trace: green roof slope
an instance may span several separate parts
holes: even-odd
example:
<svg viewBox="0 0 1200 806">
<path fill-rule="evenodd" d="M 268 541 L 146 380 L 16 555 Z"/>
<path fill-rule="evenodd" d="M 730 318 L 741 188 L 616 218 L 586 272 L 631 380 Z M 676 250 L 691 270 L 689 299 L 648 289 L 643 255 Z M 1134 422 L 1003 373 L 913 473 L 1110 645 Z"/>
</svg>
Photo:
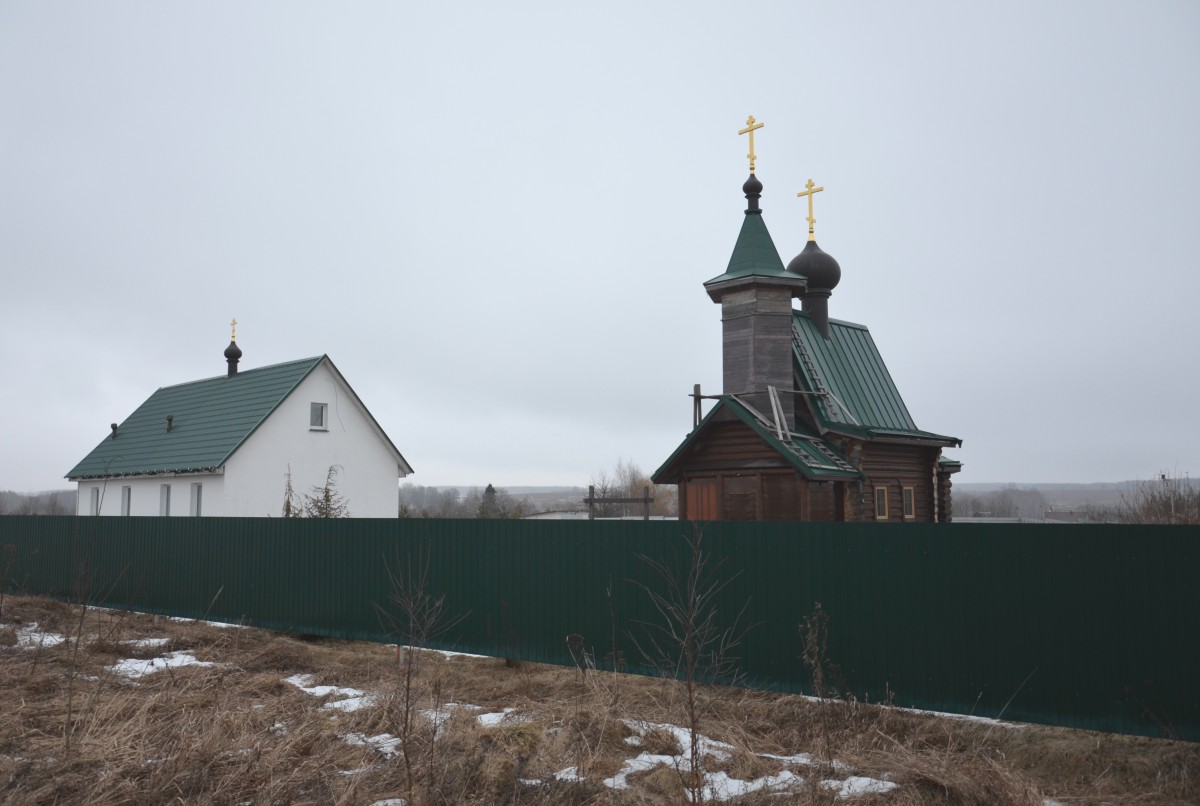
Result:
<svg viewBox="0 0 1200 806">
<path fill-rule="evenodd" d="M 889 435 L 917 438 L 958 444 L 959 440 L 918 429 L 888 371 L 869 331 L 865 326 L 833 319 L 829 320 L 830 339 L 826 340 L 817 329 L 809 314 L 796 310 L 793 315 L 793 344 L 794 362 L 805 391 L 823 393 L 811 396 L 812 406 L 822 431 L 830 430 L 855 434 L 882 436 Z"/>
<path fill-rule="evenodd" d="M 218 469 L 304 378 L 327 357 L 321 356 L 265 367 L 246 370 L 229 377 L 223 376 L 160 388 L 120 425 L 115 440 L 109 435 L 65 476 L 70 479 L 177 472 L 202 472 Z M 173 415 L 172 431 L 166 431 L 166 417 Z"/>
<path fill-rule="evenodd" d="M 761 211 L 754 210 L 746 212 L 741 229 L 725 273 L 705 282 L 706 286 L 738 278 L 754 276 L 782 278 L 794 281 L 802 278 L 798 275 L 787 272 L 764 222 Z"/>
</svg>

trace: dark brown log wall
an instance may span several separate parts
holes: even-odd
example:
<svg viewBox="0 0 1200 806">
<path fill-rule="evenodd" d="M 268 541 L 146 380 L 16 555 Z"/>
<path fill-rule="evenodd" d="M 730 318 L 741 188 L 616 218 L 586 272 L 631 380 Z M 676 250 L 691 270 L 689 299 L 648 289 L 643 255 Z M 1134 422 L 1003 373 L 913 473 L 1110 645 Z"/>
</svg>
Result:
<svg viewBox="0 0 1200 806">
<path fill-rule="evenodd" d="M 952 487 L 951 474 L 940 472 L 937 474 L 938 484 L 938 488 L 937 492 L 938 500 L 938 521 L 946 523 L 952 522 Z"/>
<path fill-rule="evenodd" d="M 756 433 L 738 420 L 713 425 L 701 444 L 695 445 L 679 460 L 680 465 L 687 469 L 683 472 L 693 475 L 699 469 L 728 470 L 739 470 L 748 466 L 788 468 L 787 464 L 778 453 L 766 445 Z"/>
<path fill-rule="evenodd" d="M 933 522 L 935 518 L 934 498 L 935 494 L 934 475 L 939 449 L 916 445 L 907 445 L 872 442 L 864 445 L 861 469 L 868 479 L 864 484 L 865 501 L 862 514 L 864 520 L 875 520 L 875 488 L 887 487 L 888 522 L 904 522 L 903 511 L 902 488 L 911 487 L 914 493 L 914 517 L 909 522 Z"/>
<path fill-rule="evenodd" d="M 762 520 L 796 521 L 805 520 L 806 506 L 807 483 L 794 472 L 778 472 L 776 473 L 763 473 L 760 477 L 763 503 L 762 507 Z"/>
</svg>

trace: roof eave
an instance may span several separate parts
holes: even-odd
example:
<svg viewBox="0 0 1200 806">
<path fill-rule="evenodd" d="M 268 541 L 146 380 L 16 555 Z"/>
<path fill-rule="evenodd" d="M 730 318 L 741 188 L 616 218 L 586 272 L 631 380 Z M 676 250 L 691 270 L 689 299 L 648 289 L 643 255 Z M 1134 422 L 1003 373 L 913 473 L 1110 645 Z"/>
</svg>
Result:
<svg viewBox="0 0 1200 806">
<path fill-rule="evenodd" d="M 779 271 L 737 273 L 731 274 L 727 272 L 711 279 L 702 284 L 713 302 L 719 302 L 722 296 L 729 291 L 748 286 L 772 286 L 788 288 L 793 292 L 792 296 L 799 296 L 799 293 L 807 288 L 807 279 L 799 275 L 783 270 Z"/>
<path fill-rule="evenodd" d="M 353 397 L 387 446 L 392 452 L 397 463 L 398 477 L 402 477 L 413 474 L 415 472 L 396 447 L 390 438 L 342 374 L 326 355 L 322 357 L 323 361 L 328 362 L 330 368 Z"/>
<path fill-rule="evenodd" d="M 915 433 L 893 433 L 885 431 L 873 431 L 871 436 L 874 441 L 896 444 L 914 444 L 944 447 L 961 447 L 963 441 L 957 438 L 925 432 Z"/>
<path fill-rule="evenodd" d="M 150 478 L 169 476 L 198 475 L 219 475 L 224 473 L 224 464 L 211 467 L 165 469 L 157 470 L 134 470 L 102 474 L 66 475 L 65 479 L 72 482 L 78 482 L 96 480 L 119 479 Z"/>
</svg>

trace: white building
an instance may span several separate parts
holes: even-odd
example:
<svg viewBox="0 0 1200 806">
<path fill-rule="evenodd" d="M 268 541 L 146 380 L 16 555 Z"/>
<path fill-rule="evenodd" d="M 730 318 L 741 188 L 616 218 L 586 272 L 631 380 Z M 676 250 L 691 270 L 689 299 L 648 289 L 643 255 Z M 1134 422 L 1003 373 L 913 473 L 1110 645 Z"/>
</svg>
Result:
<svg viewBox="0 0 1200 806">
<path fill-rule="evenodd" d="M 327 355 L 238 372 L 241 351 L 232 340 L 225 352 L 229 367 L 227 375 L 159 389 L 65 476 L 78 484 L 77 515 L 280 517 L 282 513 L 288 473 L 298 496 L 324 485 L 330 467 L 337 468 L 336 485 L 352 517 L 398 517 L 398 480 L 413 471 Z"/>
</svg>

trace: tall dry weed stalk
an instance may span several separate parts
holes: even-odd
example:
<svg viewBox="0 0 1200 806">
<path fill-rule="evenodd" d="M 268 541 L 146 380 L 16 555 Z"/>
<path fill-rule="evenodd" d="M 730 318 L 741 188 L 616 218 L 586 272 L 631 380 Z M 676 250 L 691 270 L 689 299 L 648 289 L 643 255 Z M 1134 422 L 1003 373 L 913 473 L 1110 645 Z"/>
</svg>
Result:
<svg viewBox="0 0 1200 806">
<path fill-rule="evenodd" d="M 8 588 L 12 570 L 15 564 L 18 548 L 16 544 L 5 544 L 2 551 L 3 561 L 2 571 L 0 569 L 0 619 L 3 615 L 4 603 L 4 598 Z"/>
<path fill-rule="evenodd" d="M 647 595 L 658 618 L 653 622 L 641 622 L 642 636 L 631 636 L 644 658 L 666 676 L 680 681 L 683 691 L 684 724 L 690 739 L 686 769 L 679 770 L 688 801 L 693 804 L 703 804 L 706 795 L 701 733 L 704 711 L 705 683 L 734 683 L 737 677 L 737 659 L 734 653 L 748 628 L 742 625 L 746 604 L 728 621 L 723 620 L 719 607 L 720 595 L 739 574 L 721 577 L 722 562 L 713 565 L 703 546 L 703 529 L 697 524 L 686 537 L 682 568 L 644 555 L 638 556 L 657 576 L 657 585 L 637 583 Z"/>
<path fill-rule="evenodd" d="M 390 588 L 387 607 L 378 608 L 389 630 L 398 640 L 396 665 L 398 717 L 395 728 L 404 764 L 408 801 L 413 804 L 420 787 L 420 774 L 426 773 L 426 784 L 430 784 L 434 775 L 433 746 L 442 717 L 440 713 L 443 704 L 440 682 L 435 682 L 431 692 L 426 692 L 420 674 L 422 663 L 422 648 L 457 624 L 466 616 L 446 613 L 445 596 L 433 593 L 429 574 L 430 560 L 428 551 L 419 551 L 416 556 L 401 559 L 398 555 L 393 567 L 387 566 Z M 431 693 L 434 717 L 429 720 L 421 720 L 419 710 Z M 413 762 L 422 752 L 427 756 L 428 766 Z M 424 723 L 428 734 L 420 742 L 417 735 Z"/>
<path fill-rule="evenodd" d="M 821 700 L 825 700 L 837 694 L 827 686 L 826 678 L 828 661 L 827 652 L 828 630 L 828 617 L 820 602 L 815 602 L 813 611 L 802 623 L 800 627 L 803 648 L 802 657 L 803 664 L 810 671 L 814 695 Z M 832 765 L 834 759 L 832 734 L 833 732 L 831 704 L 822 702 L 817 709 L 820 715 L 822 743 L 826 763 Z"/>
</svg>

